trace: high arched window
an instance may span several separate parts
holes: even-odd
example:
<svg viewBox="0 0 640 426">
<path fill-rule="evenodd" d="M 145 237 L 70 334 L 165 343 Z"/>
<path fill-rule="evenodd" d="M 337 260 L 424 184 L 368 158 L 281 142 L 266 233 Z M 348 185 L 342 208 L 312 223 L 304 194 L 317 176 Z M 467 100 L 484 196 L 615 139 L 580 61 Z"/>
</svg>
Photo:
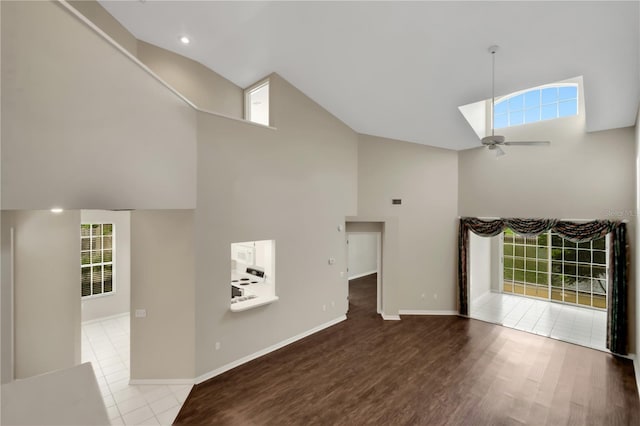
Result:
<svg viewBox="0 0 640 426">
<path fill-rule="evenodd" d="M 578 115 L 578 89 L 577 84 L 562 84 L 560 85 L 548 86 L 517 93 L 504 98 L 495 103 L 494 114 L 494 129 L 503 128 L 563 117 Z"/>
</svg>

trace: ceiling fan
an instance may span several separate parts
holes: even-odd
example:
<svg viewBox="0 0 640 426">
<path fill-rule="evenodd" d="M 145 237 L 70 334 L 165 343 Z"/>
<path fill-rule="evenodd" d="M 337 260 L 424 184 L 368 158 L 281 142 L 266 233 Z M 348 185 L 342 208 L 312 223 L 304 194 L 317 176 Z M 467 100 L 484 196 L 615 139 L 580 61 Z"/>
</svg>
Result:
<svg viewBox="0 0 640 426">
<path fill-rule="evenodd" d="M 504 136 L 500 135 L 495 135 L 494 122 L 493 116 L 495 104 L 495 54 L 498 50 L 500 46 L 494 45 L 489 47 L 488 51 L 492 54 L 492 92 L 491 113 L 492 117 L 491 122 L 491 135 L 481 139 L 482 144 L 488 148 L 489 150 L 496 151 L 496 158 L 505 155 L 505 153 L 500 146 L 532 146 L 549 145 L 551 141 L 506 141 Z"/>
</svg>

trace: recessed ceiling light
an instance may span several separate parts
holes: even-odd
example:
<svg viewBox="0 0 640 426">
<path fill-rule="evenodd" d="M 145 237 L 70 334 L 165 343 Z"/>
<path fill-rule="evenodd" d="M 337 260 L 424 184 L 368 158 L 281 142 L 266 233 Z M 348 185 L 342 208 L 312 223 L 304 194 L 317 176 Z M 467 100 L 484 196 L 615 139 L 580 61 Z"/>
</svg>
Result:
<svg viewBox="0 0 640 426">
<path fill-rule="evenodd" d="M 190 41 L 189 37 L 185 36 L 181 36 L 180 39 L 180 40 L 184 45 L 185 43 L 185 45 L 190 43 Z"/>
<path fill-rule="evenodd" d="M 58 207 L 54 207 L 56 208 L 52 208 L 51 211 L 53 213 L 58 214 L 63 212 L 63 209 Z"/>
</svg>

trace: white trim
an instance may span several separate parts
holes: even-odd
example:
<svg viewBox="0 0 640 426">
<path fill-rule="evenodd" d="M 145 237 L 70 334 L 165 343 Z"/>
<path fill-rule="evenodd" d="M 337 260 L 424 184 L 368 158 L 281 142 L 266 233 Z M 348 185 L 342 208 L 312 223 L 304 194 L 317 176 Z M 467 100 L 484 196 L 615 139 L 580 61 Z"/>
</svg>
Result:
<svg viewBox="0 0 640 426">
<path fill-rule="evenodd" d="M 637 388 L 639 397 L 640 397 L 640 360 L 639 360 L 637 355 L 635 354 L 629 354 L 632 359 L 633 359 L 633 363 L 634 369 Z"/>
<path fill-rule="evenodd" d="M 11 375 L 10 379 L 13 381 L 16 377 L 15 370 L 16 341 L 15 336 L 15 228 L 11 226 L 10 231 L 10 275 L 11 297 L 11 305 L 10 309 L 11 319 L 11 350 L 10 357 Z"/>
<path fill-rule="evenodd" d="M 229 363 L 195 378 L 194 383 L 199 384 L 243 364 L 265 355 L 320 331 L 339 323 L 347 319 L 346 315 L 341 315 L 341 316 L 304 332 L 284 340 L 280 342 Z"/>
<path fill-rule="evenodd" d="M 85 325 L 87 325 L 99 322 L 106 320 L 114 319 L 122 317 L 128 317 L 130 316 L 130 312 L 123 312 L 125 313 L 121 313 L 108 316 L 90 320 L 88 320 L 80 323 L 84 326 Z"/>
<path fill-rule="evenodd" d="M 441 316 L 458 315 L 458 312 L 454 310 L 399 310 L 399 315 L 422 315 L 437 316 Z"/>
<path fill-rule="evenodd" d="M 382 287 L 382 235 L 381 231 L 376 233 L 377 245 L 377 255 L 376 262 L 377 284 L 376 311 L 378 314 L 382 313 L 383 296 Z"/>
<path fill-rule="evenodd" d="M 263 125 L 268 127 L 268 123 L 267 125 L 251 120 L 251 97 L 254 92 L 265 87 L 269 90 L 269 93 L 267 109 L 267 121 L 270 122 L 270 77 L 268 76 L 263 79 L 259 81 L 245 89 L 243 94 L 244 110 L 244 120 L 248 121 L 252 123 Z"/>
<path fill-rule="evenodd" d="M 373 270 L 363 273 L 354 275 L 354 276 L 347 278 L 350 280 L 356 279 L 373 274 L 377 273 L 377 270 Z"/>
<path fill-rule="evenodd" d="M 384 320 L 401 320 L 400 316 L 398 315 L 387 315 L 389 314 L 382 313 L 381 315 Z"/>
<path fill-rule="evenodd" d="M 131 379 L 129 382 L 130 385 L 193 385 L 195 379 Z"/>
<path fill-rule="evenodd" d="M 277 130 L 277 128 L 253 122 L 239 118 L 219 113 L 210 111 L 200 108 L 169 84 L 132 54 L 72 6 L 65 0 L 58 0 L 56 1 L 64 7 L 86 25 L 94 31 L 133 62 L 155 79 L 188 105 L 197 111 L 222 118 L 241 122 L 247 124 L 273 130 Z"/>
</svg>

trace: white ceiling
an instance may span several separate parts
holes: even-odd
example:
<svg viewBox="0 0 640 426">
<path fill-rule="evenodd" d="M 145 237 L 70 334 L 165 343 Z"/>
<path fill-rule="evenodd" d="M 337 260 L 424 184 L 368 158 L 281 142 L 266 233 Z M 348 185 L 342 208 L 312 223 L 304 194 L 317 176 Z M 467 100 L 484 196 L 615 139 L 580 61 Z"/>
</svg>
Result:
<svg viewBox="0 0 640 426">
<path fill-rule="evenodd" d="M 587 131 L 633 126 L 640 97 L 640 3 L 636 1 L 503 2 L 318 2 L 114 1 L 100 0 L 101 4 L 138 38 L 197 60 L 243 88 L 272 72 L 276 72 L 358 132 L 453 149 L 465 149 L 481 145 L 478 138 L 458 110 L 459 106 L 491 97 L 491 59 L 487 49 L 492 43 L 502 46 L 496 60 L 496 95 L 503 95 L 518 90 L 582 75 L 584 79 Z M 193 40 L 187 47 L 179 43 L 179 37 L 185 34 Z"/>
</svg>

